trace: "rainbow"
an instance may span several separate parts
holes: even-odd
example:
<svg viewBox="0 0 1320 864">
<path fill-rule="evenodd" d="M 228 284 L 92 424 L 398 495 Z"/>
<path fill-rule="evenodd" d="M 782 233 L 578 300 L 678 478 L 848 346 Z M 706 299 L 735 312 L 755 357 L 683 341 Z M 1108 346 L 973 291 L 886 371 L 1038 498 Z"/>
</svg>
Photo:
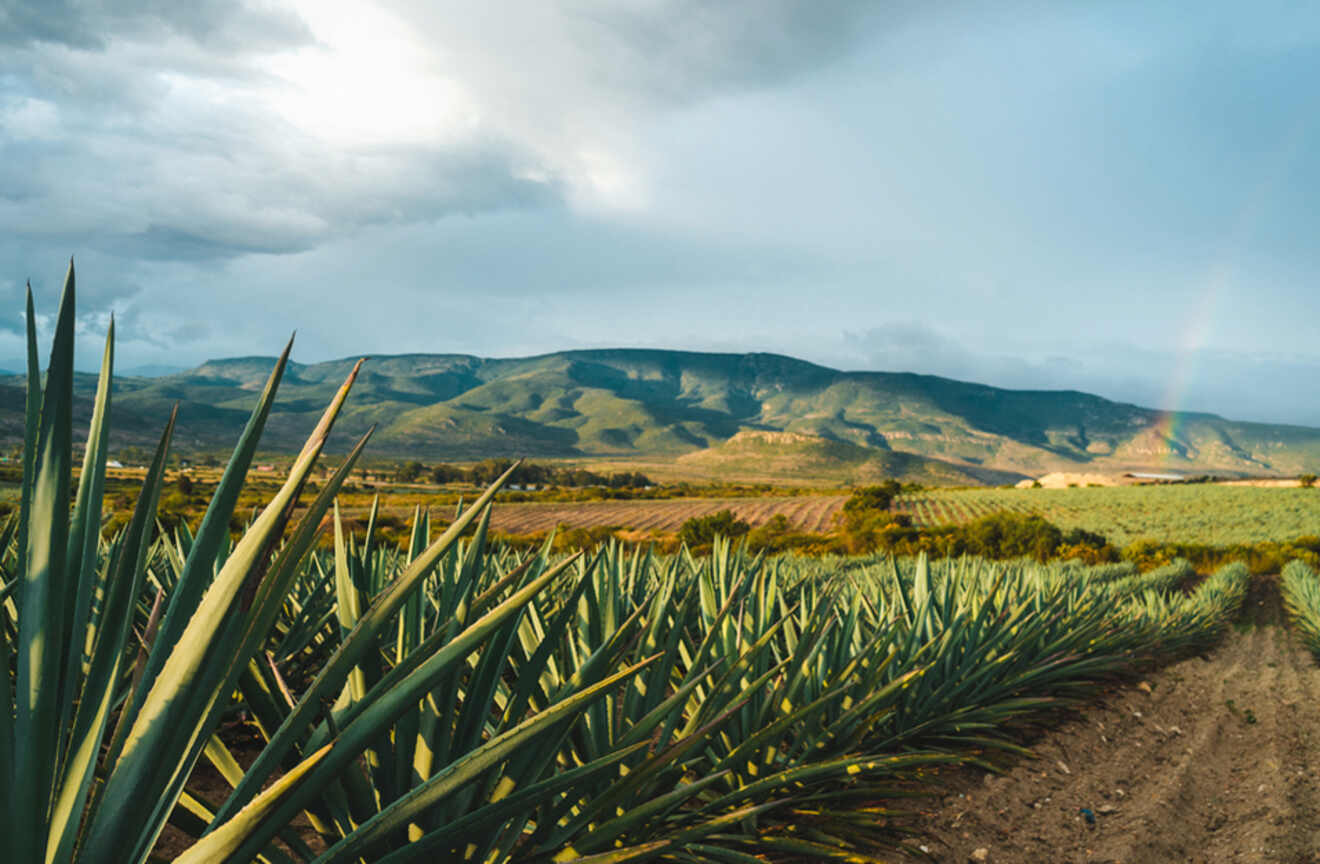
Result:
<svg viewBox="0 0 1320 864">
<path fill-rule="evenodd" d="M 1197 364 L 1202 350 L 1210 343 L 1218 310 L 1229 275 L 1221 270 L 1210 279 L 1200 301 L 1176 341 L 1176 363 L 1160 404 L 1161 414 L 1154 427 L 1155 432 L 1169 448 L 1162 459 L 1165 465 L 1172 463 L 1178 446 L 1186 443 L 1182 437 L 1185 415 L 1184 407 L 1190 385 L 1195 380 Z"/>
<path fill-rule="evenodd" d="M 1200 301 L 1183 330 L 1177 346 L 1177 361 L 1161 404 L 1162 414 L 1153 429 L 1171 447 L 1164 460 L 1167 465 L 1173 458 L 1172 448 L 1181 438 L 1185 417 L 1179 409 L 1184 403 L 1189 386 L 1195 378 L 1196 366 L 1201 351 L 1210 341 L 1221 299 L 1235 276 L 1233 265 L 1237 259 L 1228 254 L 1212 269 Z M 1232 230 L 1223 248 L 1230 251 L 1241 248 L 1250 238 L 1258 223 L 1261 211 L 1270 204 L 1279 187 L 1286 181 L 1295 163 L 1304 152 L 1303 147 L 1307 140 L 1310 120 L 1306 112 L 1298 112 L 1276 151 L 1261 166 L 1264 170 L 1251 187 L 1239 210 Z"/>
</svg>

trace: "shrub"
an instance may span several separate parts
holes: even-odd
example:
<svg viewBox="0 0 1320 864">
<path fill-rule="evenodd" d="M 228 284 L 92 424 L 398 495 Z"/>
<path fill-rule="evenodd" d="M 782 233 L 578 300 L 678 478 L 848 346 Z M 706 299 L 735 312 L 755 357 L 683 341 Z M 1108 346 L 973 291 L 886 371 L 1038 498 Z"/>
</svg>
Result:
<svg viewBox="0 0 1320 864">
<path fill-rule="evenodd" d="M 901 493 L 902 488 L 898 481 L 890 479 L 881 484 L 857 488 L 843 507 L 844 516 L 875 511 L 885 511 L 889 509 L 894 498 Z"/>
<path fill-rule="evenodd" d="M 1005 558 L 1029 556 L 1042 561 L 1052 556 L 1064 541 L 1063 531 L 1040 516 L 1002 512 L 988 515 L 958 528 L 957 535 L 962 552 L 994 558 Z"/>
<path fill-rule="evenodd" d="M 683 523 L 678 534 L 680 541 L 692 547 L 709 545 L 716 536 L 735 537 L 748 533 L 750 529 L 750 524 L 737 518 L 731 510 L 724 509 L 708 515 L 690 518 Z"/>
</svg>

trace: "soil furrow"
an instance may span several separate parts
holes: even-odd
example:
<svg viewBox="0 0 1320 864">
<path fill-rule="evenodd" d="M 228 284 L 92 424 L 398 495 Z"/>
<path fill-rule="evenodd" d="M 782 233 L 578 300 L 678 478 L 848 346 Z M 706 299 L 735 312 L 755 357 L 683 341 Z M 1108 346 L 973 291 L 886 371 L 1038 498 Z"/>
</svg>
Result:
<svg viewBox="0 0 1320 864">
<path fill-rule="evenodd" d="M 1320 862 L 1320 774 L 1320 671 L 1310 656 L 1295 644 L 1284 624 L 1275 581 L 1262 579 L 1254 588 L 1240 621 L 1216 651 L 1169 665 L 1135 686 L 1116 689 L 1103 701 L 1030 744 L 1037 758 L 1019 762 L 1001 776 L 957 772 L 939 806 L 924 818 L 926 845 L 938 860 L 953 862 L 1109 862 L 1113 864 L 1169 864 L 1173 862 Z M 976 850 L 987 850 L 984 859 L 969 858 Z"/>
</svg>

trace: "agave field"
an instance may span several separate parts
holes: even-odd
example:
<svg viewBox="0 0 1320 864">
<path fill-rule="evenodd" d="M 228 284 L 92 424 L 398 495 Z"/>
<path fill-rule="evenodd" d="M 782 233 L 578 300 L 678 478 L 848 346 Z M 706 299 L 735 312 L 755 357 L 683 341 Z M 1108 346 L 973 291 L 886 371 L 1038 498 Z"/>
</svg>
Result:
<svg viewBox="0 0 1320 864">
<path fill-rule="evenodd" d="M 1244 544 L 1268 540 L 1283 541 L 1320 533 L 1320 490 L 1299 487 L 1277 488 L 1211 484 L 1166 485 L 1049 489 L 1011 489 L 985 488 L 923 491 L 898 497 L 893 509 L 911 514 L 918 525 L 961 523 L 992 513 L 1004 511 L 1037 514 L 1065 529 L 1080 528 L 1098 532 L 1120 546 L 1139 539 L 1219 545 Z"/>
<path fill-rule="evenodd" d="M 312 496 L 305 487 L 358 372 L 350 374 L 273 497 L 236 541 L 228 527 L 288 357 L 277 362 L 198 529 L 152 530 L 172 428 L 167 425 L 129 523 L 111 537 L 99 531 L 112 398 L 113 327 L 76 489 L 72 451 L 74 279 L 70 269 L 43 387 L 29 298 L 29 391 L 21 507 L 0 535 L 0 811 L 8 861 L 24 864 L 150 861 L 166 826 L 187 840 L 175 860 L 190 862 L 544 862 L 880 860 L 905 841 L 895 817 L 940 767 L 1018 750 L 1009 732 L 1026 718 L 1088 699 L 1120 675 L 1213 645 L 1237 616 L 1251 579 L 1239 563 L 1199 579 L 1183 561 L 1141 574 L 1129 566 L 753 556 L 723 541 L 708 555 L 656 555 L 609 545 L 580 554 L 523 553 L 487 542 L 498 480 L 437 535 L 420 509 L 402 547 L 378 544 L 370 518 L 360 535 L 347 531 L 334 499 L 371 435 L 357 445 Z M 189 783 L 200 764 L 224 779 L 221 794 Z M 238 725 L 260 743 L 239 746 L 230 733 Z"/>
</svg>

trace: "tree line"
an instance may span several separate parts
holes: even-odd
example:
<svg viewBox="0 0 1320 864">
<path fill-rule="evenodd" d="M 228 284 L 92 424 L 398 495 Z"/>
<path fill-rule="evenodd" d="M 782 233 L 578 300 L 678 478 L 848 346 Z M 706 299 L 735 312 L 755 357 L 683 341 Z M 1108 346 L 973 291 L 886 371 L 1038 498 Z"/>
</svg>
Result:
<svg viewBox="0 0 1320 864">
<path fill-rule="evenodd" d="M 647 476 L 639 472 L 622 471 L 605 474 L 581 468 L 556 466 L 528 462 L 519 466 L 510 479 L 509 484 L 526 487 L 581 487 L 600 486 L 610 488 L 643 488 L 655 485 Z M 448 463 L 427 465 L 415 460 L 404 463 L 394 471 L 393 480 L 406 483 L 427 482 L 438 484 L 463 483 L 486 485 L 498 478 L 514 464 L 514 460 L 505 458 L 492 458 L 467 466 Z"/>
</svg>

